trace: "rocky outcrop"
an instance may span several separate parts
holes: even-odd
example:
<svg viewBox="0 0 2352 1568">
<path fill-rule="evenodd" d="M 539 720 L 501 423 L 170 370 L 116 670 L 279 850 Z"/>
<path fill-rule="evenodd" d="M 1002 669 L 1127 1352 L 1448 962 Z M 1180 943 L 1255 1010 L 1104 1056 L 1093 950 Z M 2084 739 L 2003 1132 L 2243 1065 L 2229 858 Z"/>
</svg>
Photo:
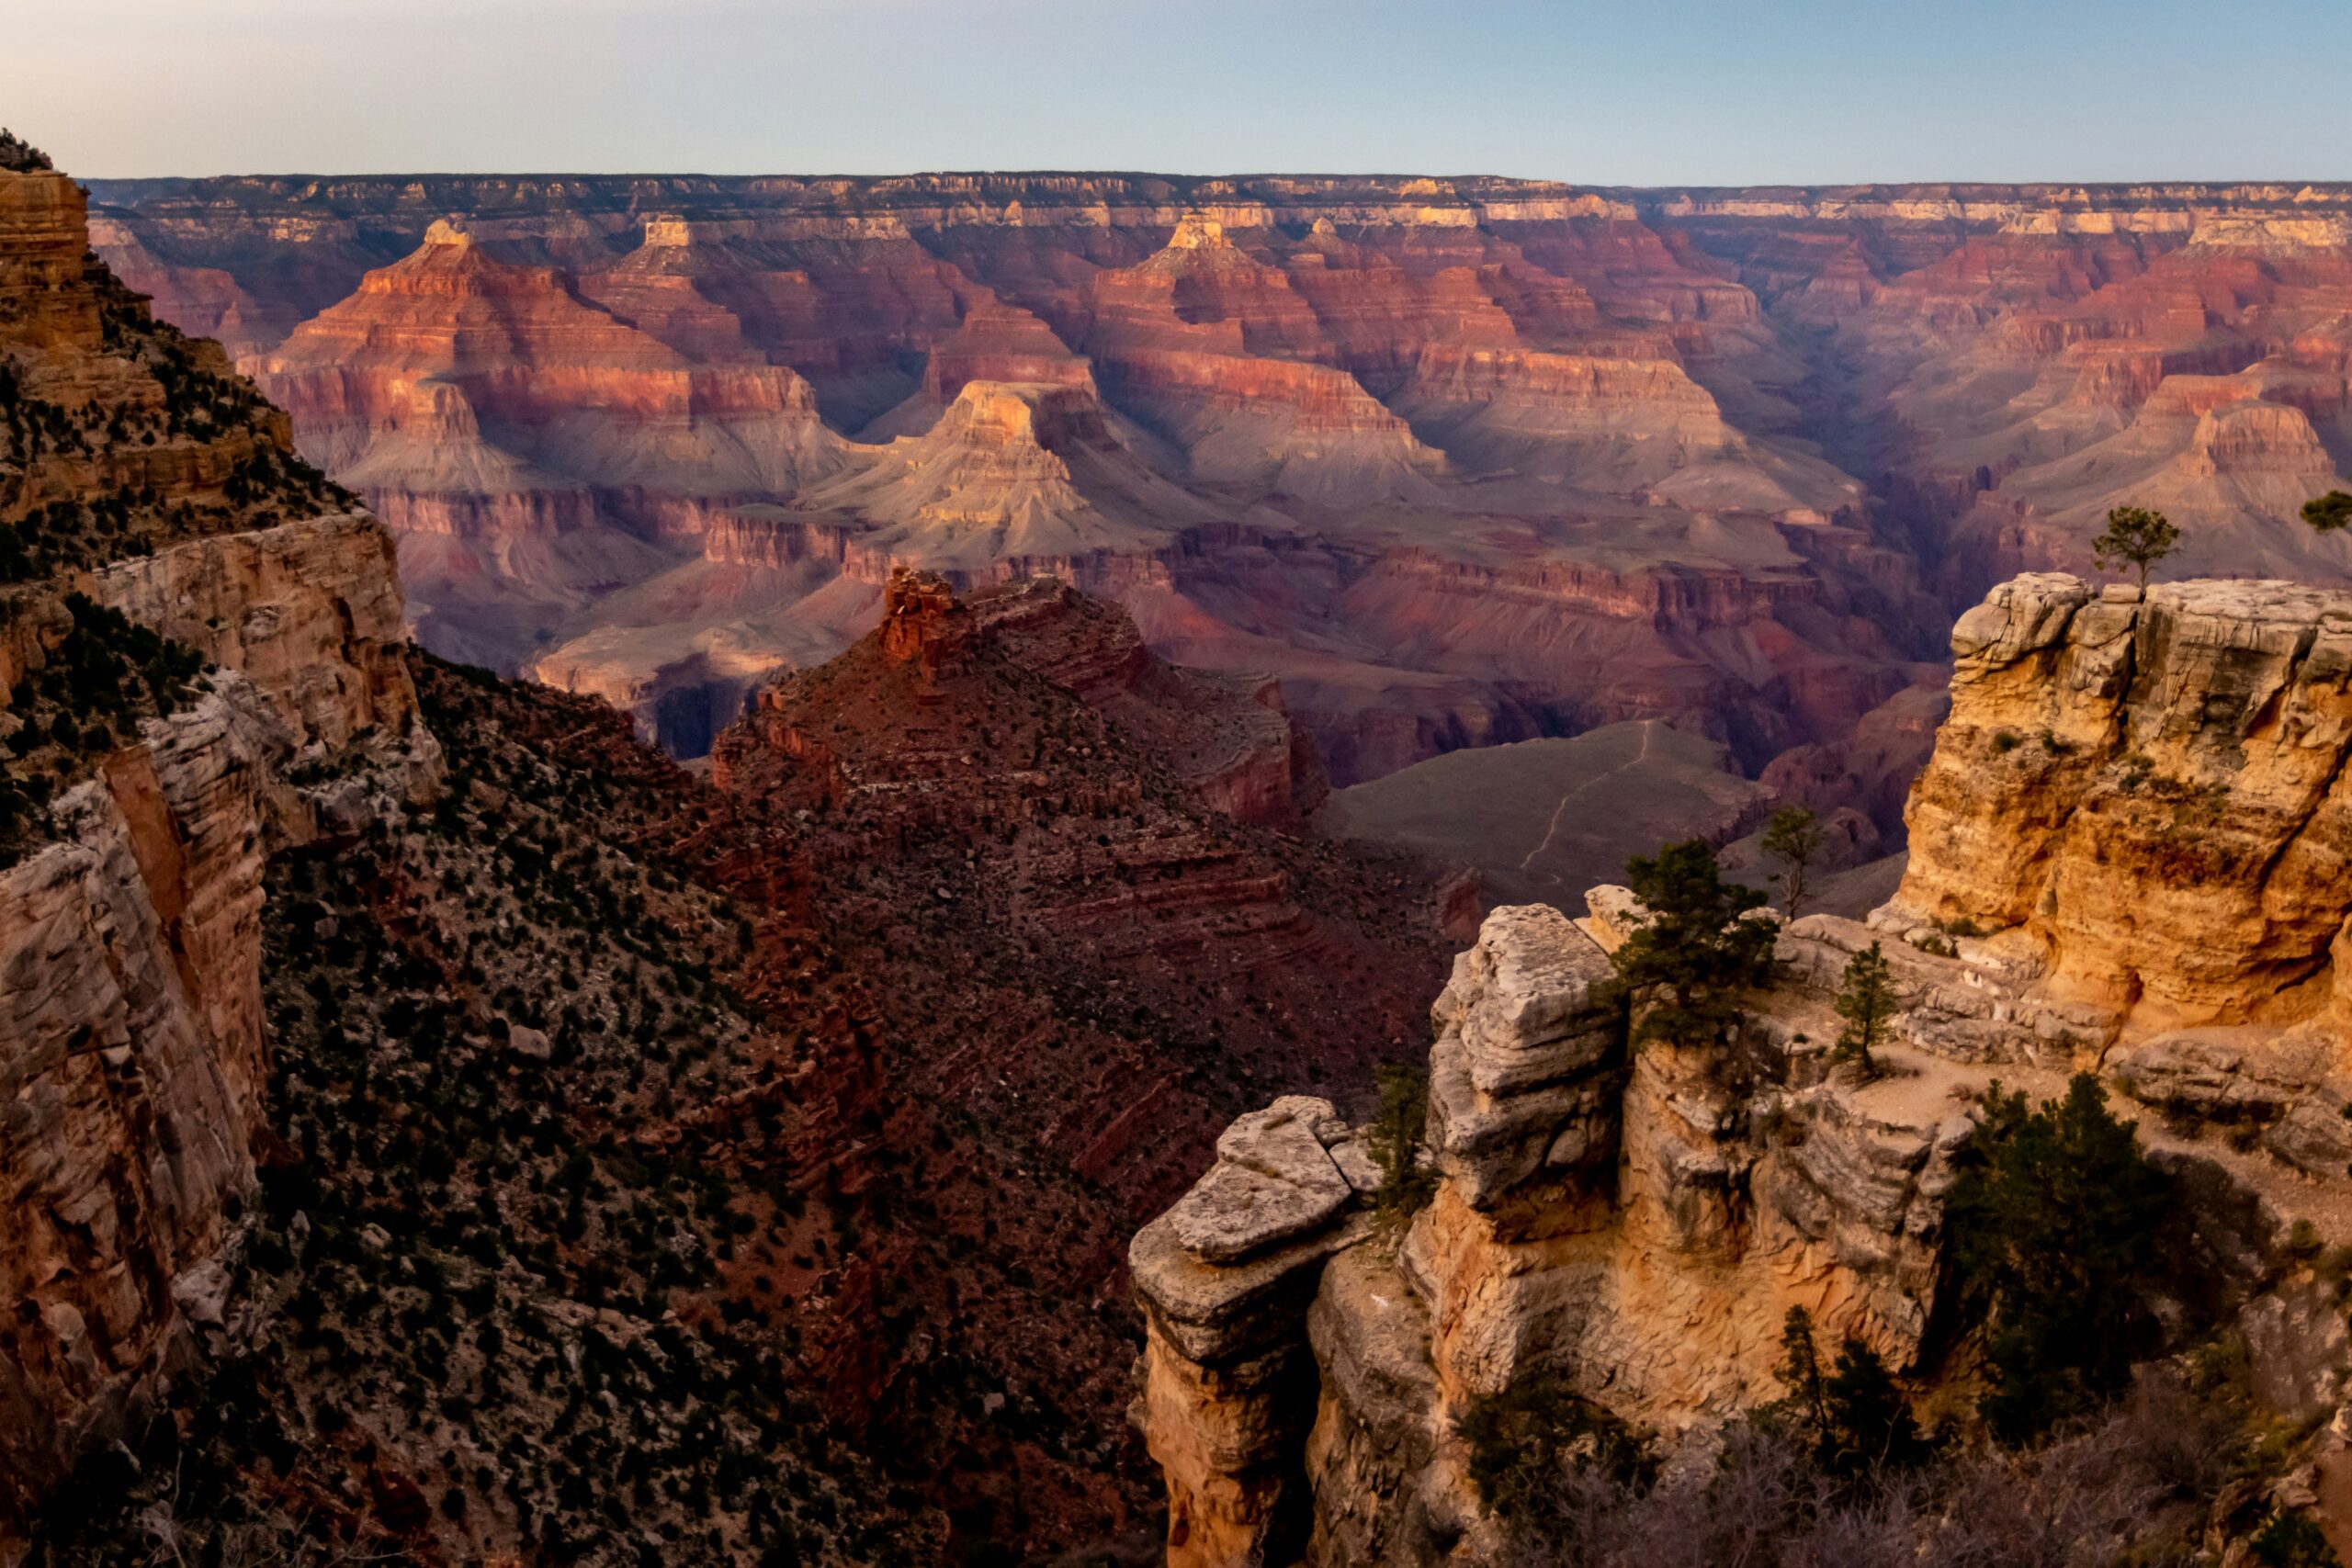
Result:
<svg viewBox="0 0 2352 1568">
<path fill-rule="evenodd" d="M 96 576 L 94 597 L 134 621 L 198 650 L 208 663 L 242 671 L 262 691 L 297 742 L 334 753 L 368 731 L 403 732 L 417 707 L 407 664 L 402 598 L 389 536 L 372 517 L 353 513 L 307 520 L 260 532 L 212 536 L 109 567 Z"/>
<path fill-rule="evenodd" d="M 51 351 L 95 351 L 103 329 L 96 298 L 81 287 L 87 227 L 85 193 L 71 177 L 54 172 L 0 172 L 0 338 Z"/>
<path fill-rule="evenodd" d="M 2347 852 L 2346 758 L 2352 737 L 2352 594 L 2277 581 L 2199 581 L 2098 592 L 2074 577 L 2046 573 L 2006 583 L 1955 627 L 1952 711 L 1910 802 L 1911 861 L 1885 925 L 1939 924 L 2046 968 L 2045 995 L 2098 1007 L 2133 1029 L 2297 1021 L 2326 1005 L 2334 945 L 2352 908 L 2343 876 Z"/>
<path fill-rule="evenodd" d="M 189 636 L 215 666 L 209 693 L 114 753 L 51 808 L 57 839 L 0 874 L 0 1091 L 14 1110 L 1 1145 L 0 1299 L 16 1303 L 0 1338 L 0 1557 L 22 1533 L 40 1499 L 92 1446 L 112 1440 L 187 1360 L 189 1318 L 179 1299 L 215 1265 L 251 1181 L 265 1066 L 260 992 L 262 872 L 276 848 L 354 830 L 435 787 L 439 750 L 420 725 L 400 647 L 400 594 L 386 536 L 369 518 L 345 516 L 197 540 L 96 575 L 97 596 L 142 624 Z M 338 769 L 298 787 L 295 761 L 341 753 Z"/>
<path fill-rule="evenodd" d="M 662 513 L 652 498 L 762 497 L 824 479 L 850 462 L 844 444 L 824 427 L 807 381 L 746 348 L 686 340 L 709 356 L 694 357 L 578 292 L 577 279 L 555 268 L 511 265 L 486 254 L 463 226 L 437 220 L 412 255 L 367 275 L 350 298 L 300 325 L 272 351 L 243 362 L 261 388 L 291 414 L 306 452 L 417 542 L 410 567 L 438 614 L 451 618 L 441 645 L 462 654 L 486 645 L 510 665 L 522 649 L 512 624 L 518 595 L 556 614 L 661 570 Z M 443 536 L 471 542 L 463 550 L 439 545 Z"/>
<path fill-rule="evenodd" d="M 1168 1481 L 1170 1516 L 1167 1557 L 1172 1568 L 1287 1560 L 1303 1545 L 1308 1499 L 1299 1470 L 1313 1376 L 1301 1329 L 1324 1259 L 1365 1239 L 1370 1222 L 1354 1209 L 1356 1197 L 1377 1184 L 1377 1171 L 1328 1101 L 1291 1096 L 1236 1122 L 1219 1140 L 1217 1163 L 1183 1199 L 1136 1235 L 1129 1260 L 1146 1322 L 1141 1411 L 1148 1448 Z"/>
<path fill-rule="evenodd" d="M 1469 1483 L 1457 1420 L 1477 1402 L 1536 1375 L 1555 1375 L 1624 1418 L 1670 1432 L 1713 1427 L 1770 1396 L 1786 1311 L 1804 1305 L 1830 1334 L 1861 1337 L 1899 1368 L 1922 1356 L 1940 1296 L 1941 1196 L 1973 1124 L 1944 1094 L 1828 1082 L 1821 1072 L 1826 996 L 1809 980 L 1808 958 L 1860 925 L 1805 921 L 1781 943 L 1794 977 L 1750 1013 L 1746 1069 L 1723 1052 L 1651 1044 L 1629 1058 L 1623 1016 L 1601 985 L 1612 971 L 1605 951 L 1640 914 L 1620 889 L 1597 890 L 1588 932 L 1548 906 L 1505 907 L 1489 916 L 1433 1008 L 1426 1153 L 1436 1194 L 1400 1233 L 1374 1225 L 1360 1196 L 1374 1182 L 1327 1180 L 1315 1145 L 1342 1167 L 1351 1134 L 1312 1101 L 1287 1100 L 1234 1125 L 1209 1176 L 1136 1238 L 1130 1259 L 1148 1325 L 1139 1417 L 1170 1485 L 1171 1562 L 1260 1562 L 1278 1539 L 1317 1564 L 1506 1560 Z M 1926 956 L 1903 987 L 1905 1040 L 1949 1004 L 1939 986 L 1964 988 L 1960 960 Z M 1318 1396 L 1292 1386 L 1311 1357 Z"/>
<path fill-rule="evenodd" d="M 226 676 L 221 687 L 60 802 L 67 837 L 0 874 L 0 963 L 9 980 L 0 1019 L 0 1084 L 10 1108 L 0 1182 L 8 1201 L 0 1240 L 0 1295 L 10 1303 L 0 1350 L 0 1555 L 8 1558 L 39 1503 L 88 1449 L 122 1435 L 134 1411 L 187 1355 L 176 1289 L 215 1258 L 229 1235 L 232 1209 L 251 1185 L 263 1071 L 259 986 L 261 875 L 270 845 L 285 836 L 270 781 L 289 750 L 266 702 L 252 685 Z"/>
</svg>

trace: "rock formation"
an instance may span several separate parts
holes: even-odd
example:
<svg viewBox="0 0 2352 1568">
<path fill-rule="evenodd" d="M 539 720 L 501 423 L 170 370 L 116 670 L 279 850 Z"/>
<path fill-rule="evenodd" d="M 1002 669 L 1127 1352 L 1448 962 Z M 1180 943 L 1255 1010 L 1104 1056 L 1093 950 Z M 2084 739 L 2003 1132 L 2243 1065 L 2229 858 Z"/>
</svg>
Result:
<svg viewBox="0 0 2352 1568">
<path fill-rule="evenodd" d="M 2343 765 L 2352 737 L 2346 712 L 2352 594 L 2279 581 L 2189 582 L 2098 592 L 2074 577 L 2043 573 L 2006 583 L 1955 626 L 1952 711 L 1909 805 L 1913 858 L 1886 922 L 1935 923 L 2047 968 L 2044 989 L 2144 1028 L 2292 1021 L 2324 1008 L 2331 981 L 2331 952 L 2352 906 L 2344 890 Z"/>
<path fill-rule="evenodd" d="M 1770 1063 L 1759 1082 L 1729 1073 L 1713 1053 L 1652 1046 L 1628 1060 L 1621 1010 L 1597 993 L 1623 908 L 1622 889 L 1600 889 L 1585 931 L 1548 906 L 1504 907 L 1489 916 L 1433 1007 L 1427 1141 L 1436 1195 L 1400 1235 L 1375 1223 L 1357 1134 L 1317 1101 L 1283 1100 L 1229 1129 L 1212 1173 L 1136 1238 L 1130 1258 L 1148 1325 L 1141 1420 L 1170 1488 L 1170 1562 L 1189 1565 L 1281 1560 L 1285 1550 L 1315 1563 L 1436 1562 L 1464 1538 L 1499 1551 L 1468 1480 L 1455 1424 L 1474 1402 L 1540 1374 L 1559 1375 L 1622 1416 L 1667 1431 L 1715 1425 L 1770 1396 L 1786 1309 L 1802 1304 L 1834 1334 L 1857 1334 L 1901 1367 L 1922 1355 L 1939 1300 L 1940 1197 L 1971 1123 L 1943 1096 L 1823 1081 L 1826 1004 L 1860 926 L 1813 916 L 1781 938 L 1795 979 L 1749 1029 Z M 1345 1184 L 1324 1181 L 1299 1138 L 1279 1145 L 1264 1129 L 1284 1121 L 1315 1131 L 1329 1162 L 1352 1171 Z M 1958 982 L 1953 972 L 1905 976 L 1905 995 L 1923 1019 L 1939 1008 L 1932 987 Z"/>
</svg>

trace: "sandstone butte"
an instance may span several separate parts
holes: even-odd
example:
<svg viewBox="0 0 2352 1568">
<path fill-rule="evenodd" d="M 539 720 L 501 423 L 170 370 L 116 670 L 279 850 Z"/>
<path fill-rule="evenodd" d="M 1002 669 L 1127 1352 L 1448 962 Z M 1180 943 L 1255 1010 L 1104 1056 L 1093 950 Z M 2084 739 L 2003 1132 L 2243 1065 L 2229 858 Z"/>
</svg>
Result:
<svg viewBox="0 0 2352 1568">
<path fill-rule="evenodd" d="M 1583 919 L 1530 905 L 1493 911 L 1432 1007 L 1427 1151 L 1438 1189 L 1399 1238 L 1380 1235 L 1366 1201 L 1365 1137 L 1320 1100 L 1290 1095 L 1232 1123 L 1194 1189 L 1135 1236 L 1129 1258 L 1148 1328 L 1140 1417 L 1169 1491 L 1168 1562 L 1182 1568 L 1295 1559 L 1316 1564 L 1510 1562 L 1510 1545 L 1476 1499 L 1456 1422 L 1475 1399 L 1549 1372 L 1620 1416 L 1667 1433 L 1702 1434 L 1777 1394 L 1782 1315 L 1802 1305 L 1832 1335 L 1856 1335 L 1929 1388 L 1949 1372 L 1942 1200 L 1992 1079 L 2049 1094 L 2070 1069 L 2094 1068 L 2142 1114 L 2140 1135 L 2200 1190 L 2199 1244 L 2241 1256 L 2225 1299 L 2252 1351 L 2254 1386 L 2285 1421 L 2317 1424 L 2352 1393 L 2352 1345 L 2310 1271 L 2267 1266 L 2295 1219 L 2339 1224 L 2352 1189 L 2352 1019 L 2343 991 L 2352 888 L 2344 873 L 2352 789 L 2352 592 L 2274 581 L 2199 581 L 2107 591 L 2047 572 L 2001 583 L 1953 631 L 1952 710 L 1907 804 L 1911 854 L 1899 891 L 1864 922 L 1815 914 L 1780 925 L 1777 980 L 1747 999 L 1744 1036 L 1769 1066 L 1742 1088 L 1718 1054 L 1651 1043 L 1627 1060 L 1621 1023 L 1594 993 L 1639 908 L 1624 887 L 1594 887 Z M 1876 941 L 1892 959 L 1900 1075 L 1860 1085 L 1824 1068 L 1849 956 Z M 2340 1490 L 2352 1461 L 2340 1435 L 2321 1438 L 2301 1479 L 2339 1543 L 2352 1529 Z M 2244 1116 L 2237 1138 L 2197 1135 L 2204 1119 Z"/>
<path fill-rule="evenodd" d="M 292 417 L 301 450 L 364 496 L 399 538 L 418 634 L 428 648 L 612 699 L 678 755 L 699 755 L 769 671 L 820 663 L 872 626 L 894 566 L 941 570 L 960 588 L 1043 572 L 1125 604 L 1156 650 L 1197 668 L 1277 676 L 1339 786 L 1377 778 L 1439 752 L 1660 717 L 1725 741 L 1743 771 L 1842 773 L 1826 757 L 1867 714 L 1890 729 L 1934 682 L 1949 620 L 2018 570 L 2080 570 L 2109 506 L 2158 505 L 2187 529 L 2176 572 L 2352 581 L 2350 547 L 2301 527 L 2300 503 L 2339 482 L 2352 445 L 2342 291 L 2352 282 L 2352 189 L 2339 186 L 1977 186 L 1611 190 L 1532 182 L 1101 174 L 866 179 L 254 179 L 98 183 L 93 244 L 171 321 L 223 337 Z M 1893 831 L 1900 783 L 1866 807 Z"/>
</svg>

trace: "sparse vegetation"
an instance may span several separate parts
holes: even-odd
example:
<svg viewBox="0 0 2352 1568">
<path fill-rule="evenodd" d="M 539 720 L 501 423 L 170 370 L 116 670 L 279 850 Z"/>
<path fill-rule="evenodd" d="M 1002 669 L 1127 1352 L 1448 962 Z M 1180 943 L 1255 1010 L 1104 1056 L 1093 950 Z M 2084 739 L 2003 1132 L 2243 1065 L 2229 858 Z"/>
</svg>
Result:
<svg viewBox="0 0 2352 1568">
<path fill-rule="evenodd" d="M 1513 1562 L 1533 1568 L 1705 1568 L 1734 1562 L 1769 1568 L 1899 1568 L 1957 1564 L 2081 1568 L 2202 1562 L 2209 1528 L 2255 1552 L 2312 1551 L 2318 1532 L 2300 1514 L 2267 1517 L 2259 1488 L 2242 1482 L 2262 1472 L 2240 1395 L 2158 1370 L 2026 1456 L 1947 1440 L 1907 1465 L 1866 1461 L 1872 1438 L 1820 1445 L 1803 1424 L 1770 1415 L 1729 1429 L 1715 1461 L 1670 1471 L 1650 1483 L 1588 1461 L 1511 1475 Z M 1878 1433 L 1901 1425 L 1884 1399 L 1858 1388 L 1852 1417 Z M 2331 1559 L 2284 1555 L 2279 1562 L 2320 1568 Z M 2225 1495 L 2248 1501 L 2217 1508 Z"/>
<path fill-rule="evenodd" d="M 1774 879 L 1781 894 L 1781 908 L 1790 920 L 1799 917 L 1810 891 L 1809 879 L 1812 865 L 1823 844 L 1824 829 L 1815 812 L 1799 805 L 1778 808 L 1769 820 L 1760 844 L 1763 853 L 1781 867 Z"/>
<path fill-rule="evenodd" d="M 1781 1340 L 1783 1359 L 1776 1372 L 1785 1391 L 1782 1399 L 1760 1410 L 1758 1422 L 1786 1433 L 1824 1473 L 1851 1481 L 1916 1467 L 1929 1456 L 1929 1446 L 1920 1434 L 1908 1400 L 1877 1353 L 1857 1337 L 1845 1337 L 1832 1369 L 1823 1369 L 1810 1313 L 1798 1305 L 1786 1313 Z"/>
<path fill-rule="evenodd" d="M 1422 1159 L 1428 1109 L 1429 1084 L 1427 1067 L 1385 1064 L 1374 1070 L 1379 1109 L 1367 1135 L 1367 1144 L 1383 1178 L 1373 1201 L 1376 1211 L 1390 1224 L 1400 1224 L 1426 1206 L 1435 1190 L 1438 1177 Z"/>
<path fill-rule="evenodd" d="M 1506 1392 L 1472 1400 L 1455 1427 L 1469 1449 L 1468 1474 L 1487 1508 L 1508 1522 L 1530 1522 L 1542 1509 L 1552 1483 L 1566 1471 L 1588 1473 L 1616 1486 L 1645 1490 L 1656 1477 L 1657 1463 L 1653 1439 L 1576 1393 L 1555 1373 L 1542 1371 L 1521 1378 Z"/>
<path fill-rule="evenodd" d="M 1966 1311 L 1986 1324 L 1984 1352 L 1992 1385 L 1982 1412 L 1995 1435 L 2010 1444 L 2030 1441 L 2120 1392 L 2154 1342 L 2155 1324 L 2148 1303 L 2160 1278 L 2157 1230 L 2169 1204 L 2168 1182 L 2143 1156 L 2132 1127 L 2115 1118 L 2095 1077 L 2076 1074 L 2064 1100 L 2030 1107 L 2025 1095 L 1991 1088 L 1971 1159 L 1949 1196 L 1947 1213 Z"/>
<path fill-rule="evenodd" d="M 2324 535 L 2340 532 L 2352 524 L 2352 495 L 2339 490 L 2331 490 L 2323 495 L 2304 502 L 2301 510 L 2302 520 L 2318 533 Z"/>
<path fill-rule="evenodd" d="M 153 317 L 146 304 L 93 258 L 82 281 L 96 300 L 107 364 L 152 382 L 149 398 L 100 397 L 65 402 L 45 396 L 33 362 L 0 355 L 0 465 L 28 469 L 30 480 L 12 501 L 13 524 L 0 527 L 0 583 L 31 581 L 144 554 L 182 539 L 235 529 L 257 528 L 359 504 L 357 499 L 282 445 L 274 412 L 251 383 L 234 374 L 215 344 L 191 338 Z M 224 473 L 216 483 L 158 484 L 151 449 L 174 446 L 209 449 L 194 468 Z M 48 459 L 63 460 L 54 483 L 47 478 Z"/>
<path fill-rule="evenodd" d="M 141 720 L 171 715 L 193 696 L 202 666 L 196 650 L 164 637 L 77 592 L 64 597 L 65 634 L 7 694 L 5 740 L 0 740 L 0 864 L 12 863 L 48 837 L 47 806 L 67 788 L 87 775 L 105 754 L 135 739 Z"/>
<path fill-rule="evenodd" d="M 24 141 L 10 130 L 0 127 L 0 170 L 22 174 L 51 171 L 53 164 L 49 155 Z"/>
</svg>

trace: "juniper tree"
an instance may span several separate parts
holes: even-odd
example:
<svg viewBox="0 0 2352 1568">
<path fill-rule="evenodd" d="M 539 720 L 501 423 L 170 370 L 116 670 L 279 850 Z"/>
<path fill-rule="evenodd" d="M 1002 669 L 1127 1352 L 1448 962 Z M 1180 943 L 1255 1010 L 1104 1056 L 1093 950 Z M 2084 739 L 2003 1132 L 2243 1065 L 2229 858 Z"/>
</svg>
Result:
<svg viewBox="0 0 2352 1568">
<path fill-rule="evenodd" d="M 2339 531 L 2352 525 L 2352 495 L 2341 491 L 2332 490 L 2324 495 L 2306 502 L 2301 509 L 2301 518 L 2316 531 L 2324 535 Z"/>
<path fill-rule="evenodd" d="M 2154 1343 L 2154 1321 L 2147 1302 L 2161 1280 L 2157 1230 L 2171 1200 L 2167 1178 L 2142 1154 L 2133 1129 L 2112 1115 L 2095 1076 L 2079 1072 L 2063 1100 L 2030 1108 L 2025 1095 L 1991 1087 L 1973 1150 L 1946 1202 L 1965 1311 L 1987 1318 L 1986 1352 L 1993 1387 L 1981 1407 L 1996 1438 L 2022 1443 L 2128 1385 L 2134 1360 Z"/>
<path fill-rule="evenodd" d="M 2136 570 L 2140 585 L 2144 591 L 2150 568 L 2176 549 L 2180 533 L 2160 512 L 2138 507 L 2117 507 L 2109 512 L 2106 531 L 2093 541 L 2094 558 L 2102 571 L 2128 566 Z"/>
<path fill-rule="evenodd" d="M 1751 913 L 1766 902 L 1762 892 L 1724 880 L 1711 846 L 1701 839 L 1665 845 L 1655 858 L 1635 857 L 1628 863 L 1628 885 L 1645 910 L 1640 923 L 1612 955 L 1615 991 L 1635 1012 L 1634 1042 L 1662 1040 L 1683 1044 L 1725 1044 L 1739 1018 L 1736 993 L 1769 980 L 1777 928 Z"/>
<path fill-rule="evenodd" d="M 1871 1054 L 1894 1008 L 1890 980 L 1890 967 L 1877 941 L 1854 954 L 1846 968 L 1835 1009 L 1846 1023 L 1829 1059 L 1834 1063 L 1854 1060 L 1865 1079 L 1877 1077 L 1878 1066 Z"/>
</svg>

